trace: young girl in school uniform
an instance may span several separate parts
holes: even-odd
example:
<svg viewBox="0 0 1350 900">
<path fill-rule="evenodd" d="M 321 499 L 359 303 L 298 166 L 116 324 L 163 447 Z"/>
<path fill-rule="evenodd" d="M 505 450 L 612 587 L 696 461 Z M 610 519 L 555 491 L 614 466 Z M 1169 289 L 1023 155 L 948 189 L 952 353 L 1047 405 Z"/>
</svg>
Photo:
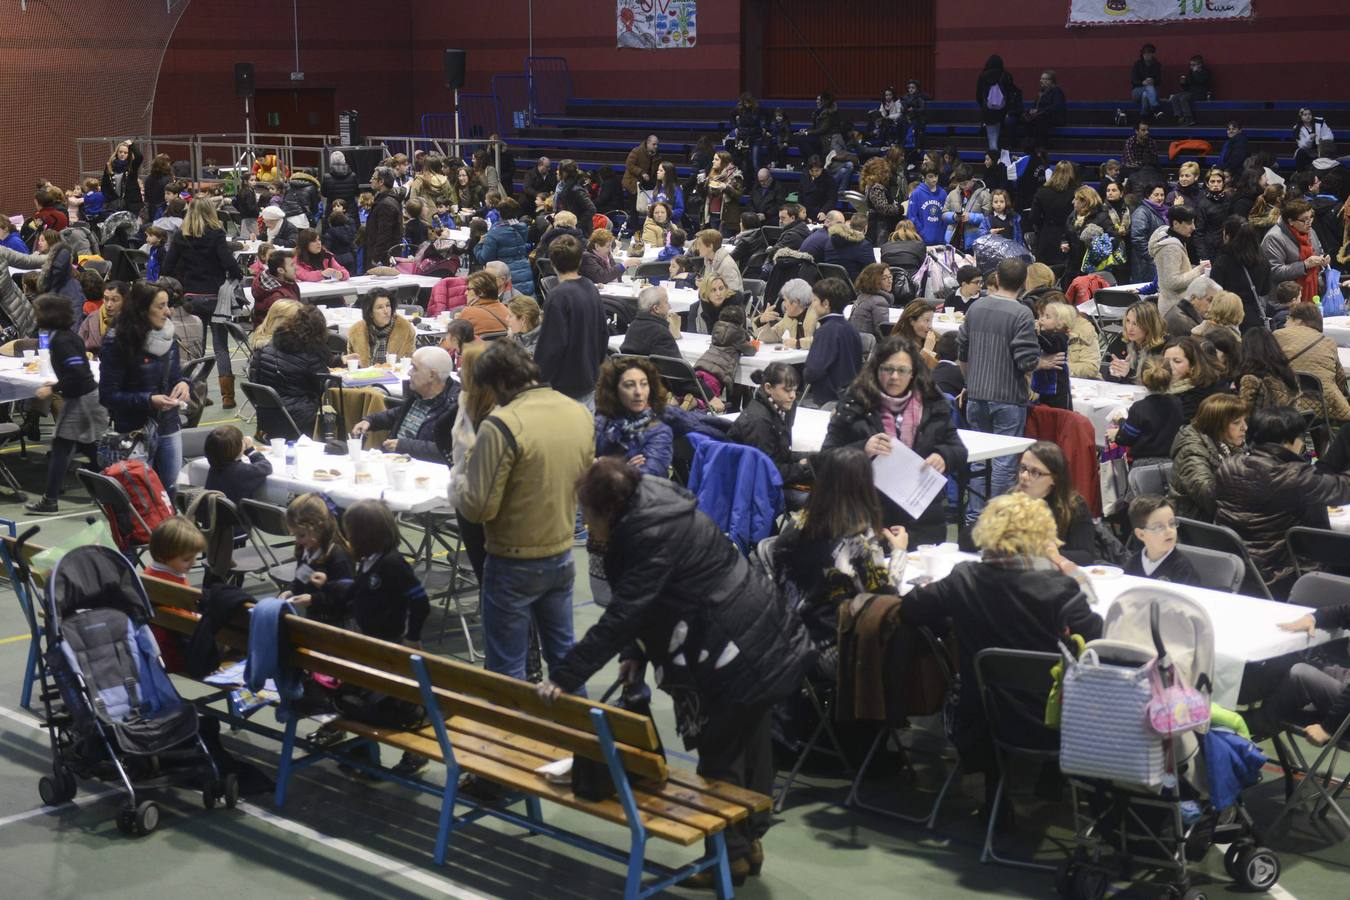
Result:
<svg viewBox="0 0 1350 900">
<path fill-rule="evenodd" d="M 337 520 L 322 497 L 316 493 L 304 493 L 291 502 L 286 511 L 286 524 L 295 541 L 296 572 L 290 587 L 281 596 L 300 603 L 307 603 L 309 617 L 335 626 L 346 627 L 350 614 L 349 595 L 353 584 L 354 565 L 346 543 L 339 531 Z"/>
</svg>

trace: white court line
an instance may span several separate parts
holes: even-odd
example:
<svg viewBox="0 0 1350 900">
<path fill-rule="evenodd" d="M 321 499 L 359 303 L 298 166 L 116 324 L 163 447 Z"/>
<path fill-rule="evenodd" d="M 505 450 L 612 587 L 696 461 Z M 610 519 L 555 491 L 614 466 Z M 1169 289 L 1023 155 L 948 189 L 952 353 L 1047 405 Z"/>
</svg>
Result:
<svg viewBox="0 0 1350 900">
<path fill-rule="evenodd" d="M 282 830 L 346 855 L 449 897 L 459 900 L 490 900 L 487 896 L 479 894 L 428 872 L 424 868 L 392 859 L 340 838 L 335 838 L 248 802 L 240 802 L 236 809 Z M 0 706 L 0 717 L 41 730 L 44 726 L 30 715 Z M 19 821 L 63 809 L 71 803 L 56 807 L 42 807 L 0 819 L 0 827 Z M 117 788 L 96 793 L 81 795 L 86 802 L 121 793 Z"/>
<path fill-rule="evenodd" d="M 79 802 L 72 801 L 55 806 L 41 806 L 31 810 L 5 817 L 0 819 L 0 829 L 14 823 L 36 817 L 60 812 L 70 808 L 78 808 L 111 796 L 123 793 L 120 789 L 113 788 L 91 793 L 81 794 Z"/>
</svg>

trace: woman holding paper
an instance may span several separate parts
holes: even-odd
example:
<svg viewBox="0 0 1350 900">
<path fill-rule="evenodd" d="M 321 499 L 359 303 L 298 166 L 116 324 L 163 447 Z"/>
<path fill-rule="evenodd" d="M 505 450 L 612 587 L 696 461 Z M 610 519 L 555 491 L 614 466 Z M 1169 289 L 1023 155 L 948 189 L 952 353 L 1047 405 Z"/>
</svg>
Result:
<svg viewBox="0 0 1350 900">
<path fill-rule="evenodd" d="M 892 336 L 881 342 L 846 392 L 830 421 L 822 449 L 849 446 L 863 450 L 872 458 L 890 456 L 901 444 L 939 474 L 953 475 L 966 465 L 967 453 L 953 422 L 951 405 L 933 383 L 916 347 L 901 337 Z M 938 543 L 946 539 L 945 491 L 939 491 L 918 515 L 908 514 L 890 494 L 879 491 L 884 525 L 903 525 L 911 535 L 913 544 Z"/>
</svg>

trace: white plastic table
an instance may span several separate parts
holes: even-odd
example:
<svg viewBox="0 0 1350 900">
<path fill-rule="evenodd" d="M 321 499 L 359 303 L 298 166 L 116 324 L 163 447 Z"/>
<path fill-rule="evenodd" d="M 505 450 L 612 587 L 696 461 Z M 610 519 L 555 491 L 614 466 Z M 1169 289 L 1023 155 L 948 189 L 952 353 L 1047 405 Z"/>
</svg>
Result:
<svg viewBox="0 0 1350 900">
<path fill-rule="evenodd" d="M 1031 438 L 991 434 L 959 428 L 958 433 L 967 450 L 969 462 L 979 462 L 1022 452 L 1035 441 Z M 803 407 L 796 409 L 792 432 L 792 449 L 801 452 L 818 452 L 823 445 L 831 413 L 825 410 Z M 739 413 L 731 413 L 724 417 L 733 420 Z"/>
<path fill-rule="evenodd" d="M 1147 390 L 1139 385 L 1116 383 L 1090 379 L 1070 378 L 1073 410 L 1085 416 L 1092 422 L 1098 446 L 1104 446 L 1106 429 L 1115 424 L 1115 419 L 1123 419 L 1130 405 L 1147 394 Z"/>
<path fill-rule="evenodd" d="M 353 296 L 361 294 L 378 287 L 384 287 L 393 290 L 399 287 L 414 285 L 420 288 L 430 288 L 443 279 L 436 276 L 425 276 L 404 274 L 389 276 L 356 276 L 344 281 L 338 280 L 315 282 L 298 282 L 301 299 L 313 299 L 340 296 Z M 245 292 L 248 302 L 252 303 L 251 283 L 245 286 Z"/>
<path fill-rule="evenodd" d="M 808 354 L 808 350 L 792 349 L 783 349 L 779 344 L 763 344 L 758 352 L 752 356 L 742 356 L 735 377 L 736 383 L 748 386 L 755 386 L 750 379 L 750 373 L 764 368 L 773 362 L 782 362 L 794 365 L 805 363 Z M 686 333 L 676 341 L 682 356 L 692 367 L 709 348 L 711 341 L 711 335 Z M 620 350 L 625 335 L 614 335 L 609 340 L 609 346 L 616 351 Z"/>
<path fill-rule="evenodd" d="M 17 357 L 0 357 L 0 403 L 30 399 L 34 397 L 38 388 L 45 384 L 56 384 L 56 378 L 48 365 L 45 369 L 40 365 L 38 372 L 27 372 L 24 367 L 27 360 Z M 99 377 L 99 363 L 93 360 L 90 364 L 96 384 Z"/>
<path fill-rule="evenodd" d="M 646 285 L 625 279 L 597 286 L 598 292 L 603 296 L 634 300 Z M 688 288 L 675 288 L 667 287 L 666 290 L 671 310 L 682 315 L 699 302 L 698 291 Z"/>
<path fill-rule="evenodd" d="M 1323 323 L 1323 335 L 1332 338 L 1340 348 L 1350 348 L 1350 316 L 1333 316 L 1324 318 Z"/>
</svg>

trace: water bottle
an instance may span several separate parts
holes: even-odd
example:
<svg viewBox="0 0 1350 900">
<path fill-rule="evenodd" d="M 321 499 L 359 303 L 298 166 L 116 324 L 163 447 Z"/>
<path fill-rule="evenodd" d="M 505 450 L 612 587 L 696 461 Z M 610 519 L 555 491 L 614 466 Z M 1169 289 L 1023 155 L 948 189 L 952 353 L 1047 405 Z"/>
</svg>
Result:
<svg viewBox="0 0 1350 900">
<path fill-rule="evenodd" d="M 50 346 L 50 332 L 45 329 L 39 331 L 38 336 L 38 351 L 48 351 Z"/>
<path fill-rule="evenodd" d="M 288 476 L 292 477 L 296 476 L 298 471 L 296 449 L 294 441 L 287 441 L 284 458 L 285 469 Z"/>
</svg>

